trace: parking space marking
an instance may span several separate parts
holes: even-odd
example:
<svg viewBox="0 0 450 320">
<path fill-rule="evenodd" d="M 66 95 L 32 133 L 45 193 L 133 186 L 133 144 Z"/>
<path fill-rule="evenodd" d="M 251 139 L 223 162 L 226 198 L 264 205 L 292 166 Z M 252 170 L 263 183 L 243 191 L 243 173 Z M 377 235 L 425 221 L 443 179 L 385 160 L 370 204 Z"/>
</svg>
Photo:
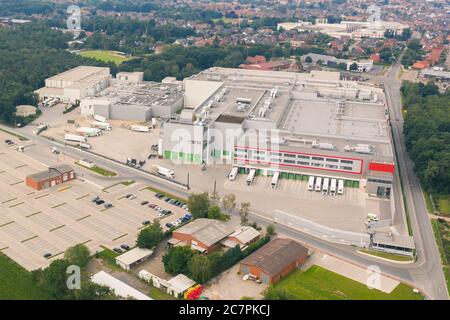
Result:
<svg viewBox="0 0 450 320">
<path fill-rule="evenodd" d="M 9 235 L 11 237 L 20 242 L 26 239 L 28 239 L 36 235 L 18 223 L 14 221 L 14 222 L 8 224 L 1 227 L 0 230 L 0 235 L 3 234 Z"/>
</svg>

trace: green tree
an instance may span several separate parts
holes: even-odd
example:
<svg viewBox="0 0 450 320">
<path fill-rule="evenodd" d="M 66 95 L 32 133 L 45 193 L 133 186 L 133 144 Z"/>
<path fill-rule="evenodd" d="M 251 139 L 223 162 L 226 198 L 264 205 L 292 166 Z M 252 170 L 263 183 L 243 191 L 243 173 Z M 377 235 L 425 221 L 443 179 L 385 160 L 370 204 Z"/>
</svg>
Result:
<svg viewBox="0 0 450 320">
<path fill-rule="evenodd" d="M 210 206 L 210 200 L 207 192 L 204 193 L 191 195 L 188 200 L 188 206 L 189 210 L 193 216 L 194 219 L 199 218 L 206 218 L 208 215 L 208 210 Z"/>
<path fill-rule="evenodd" d="M 241 225 L 245 225 L 248 221 L 248 215 L 250 206 L 250 202 L 241 202 L 241 207 L 239 213 L 240 213 Z"/>
<path fill-rule="evenodd" d="M 211 219 L 222 219 L 222 213 L 220 207 L 216 205 L 212 205 L 208 210 L 208 214 L 207 217 Z"/>
<path fill-rule="evenodd" d="M 166 272 L 173 274 L 181 273 L 185 274 L 189 272 L 188 264 L 190 260 L 196 253 L 196 252 L 186 246 L 179 246 L 177 247 L 171 247 L 162 258 L 162 261 L 164 265 Z"/>
<path fill-rule="evenodd" d="M 194 280 L 199 283 L 203 283 L 210 279 L 212 275 L 212 264 L 208 257 L 203 255 L 195 255 L 189 260 L 188 265 L 189 273 Z"/>
<path fill-rule="evenodd" d="M 222 204 L 225 210 L 227 210 L 229 214 L 230 213 L 236 208 L 236 197 L 234 194 L 230 193 L 229 193 L 222 198 Z"/>
<path fill-rule="evenodd" d="M 267 224 L 266 231 L 266 235 L 270 237 L 274 235 L 275 235 L 275 229 L 274 225 L 270 224 L 268 226 Z"/>
<path fill-rule="evenodd" d="M 140 248 L 146 248 L 148 249 L 153 247 L 157 245 L 163 238 L 163 231 L 160 225 L 159 219 L 155 219 L 153 223 L 149 226 L 141 230 L 138 235 L 137 240 L 137 246 Z"/>
<path fill-rule="evenodd" d="M 78 244 L 74 246 L 67 249 L 64 254 L 64 257 L 70 264 L 78 266 L 83 269 L 87 266 L 91 258 L 89 249 L 88 249 L 86 245 L 82 244 Z"/>
<path fill-rule="evenodd" d="M 350 65 L 350 69 L 351 71 L 355 71 L 358 70 L 358 66 L 357 63 L 354 63 Z"/>
</svg>

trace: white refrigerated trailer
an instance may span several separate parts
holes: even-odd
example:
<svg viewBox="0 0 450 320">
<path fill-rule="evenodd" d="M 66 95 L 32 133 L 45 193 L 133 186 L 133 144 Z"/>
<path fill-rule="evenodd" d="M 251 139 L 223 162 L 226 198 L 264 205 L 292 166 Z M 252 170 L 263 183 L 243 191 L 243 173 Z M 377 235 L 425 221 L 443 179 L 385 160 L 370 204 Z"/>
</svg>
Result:
<svg viewBox="0 0 450 320">
<path fill-rule="evenodd" d="M 273 176 L 272 179 L 271 183 L 271 187 L 275 189 L 277 186 L 279 178 L 280 172 L 276 171 Z"/>
<path fill-rule="evenodd" d="M 247 177 L 247 185 L 249 185 L 250 186 L 253 182 L 256 174 L 256 170 L 255 169 L 251 169 Z"/>
</svg>

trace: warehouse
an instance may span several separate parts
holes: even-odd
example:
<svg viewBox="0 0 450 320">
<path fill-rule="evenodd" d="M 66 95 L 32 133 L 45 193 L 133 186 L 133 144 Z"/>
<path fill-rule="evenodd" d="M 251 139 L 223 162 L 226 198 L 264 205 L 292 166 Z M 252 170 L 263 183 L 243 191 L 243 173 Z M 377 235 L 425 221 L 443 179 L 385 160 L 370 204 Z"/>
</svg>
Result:
<svg viewBox="0 0 450 320">
<path fill-rule="evenodd" d="M 116 257 L 116 264 L 120 266 L 123 270 L 129 271 L 131 267 L 146 260 L 153 254 L 152 250 L 137 247 L 125 253 Z"/>
<path fill-rule="evenodd" d="M 232 229 L 224 223 L 214 219 L 199 218 L 178 229 L 174 230 L 172 234 L 173 239 L 180 241 L 189 246 L 193 249 L 205 253 L 211 252 L 217 249 L 221 246 L 220 242 L 228 236 L 233 233 Z"/>
<path fill-rule="evenodd" d="M 241 261 L 240 266 L 240 272 L 255 278 L 266 284 L 271 284 L 275 283 L 305 262 L 308 256 L 308 249 L 304 247 L 295 241 L 290 239 L 285 239 L 277 238 L 267 244 Z"/>
<path fill-rule="evenodd" d="M 26 177 L 26 185 L 34 189 L 40 190 L 52 187 L 74 179 L 76 178 L 75 173 L 72 167 L 68 165 L 58 165 L 47 168 L 48 170 L 40 172 L 30 175 Z"/>
<path fill-rule="evenodd" d="M 109 86 L 111 77 L 110 70 L 108 67 L 80 66 L 56 75 L 45 80 L 45 87 L 37 90 L 35 92 L 39 97 L 40 102 L 50 98 L 58 98 L 61 102 L 74 104 L 78 103 L 83 99 L 94 95 L 103 90 Z"/>
<path fill-rule="evenodd" d="M 393 152 L 389 128 L 389 119 L 382 89 L 352 81 L 340 80 L 340 72 L 313 71 L 309 73 L 295 73 L 216 68 L 211 68 L 185 80 L 185 107 L 178 118 L 164 124 L 162 132 L 163 146 L 163 158 L 182 163 L 226 163 L 241 168 L 241 173 L 247 173 L 251 169 L 256 169 L 258 174 L 270 176 L 279 171 L 284 178 L 301 179 L 308 175 L 328 175 L 360 184 L 362 178 L 365 182 L 369 171 L 375 179 L 378 172 L 383 177 L 386 172 L 392 175 L 394 171 Z"/>
<path fill-rule="evenodd" d="M 80 104 L 82 115 L 90 116 L 95 115 L 100 115 L 108 119 L 139 121 L 145 122 L 155 117 L 168 118 L 183 106 L 183 96 L 181 86 L 176 83 L 162 83 L 142 81 L 142 77 L 140 77 L 138 71 L 133 73 L 122 73 L 118 74 L 116 79 L 111 80 L 110 87 L 95 95 L 82 100 Z"/>
<path fill-rule="evenodd" d="M 137 300 L 153 300 L 151 298 L 118 279 L 103 271 L 100 271 L 92 276 L 91 281 L 99 285 L 104 286 L 111 288 L 115 295 L 125 299 L 129 299 L 129 298 Z"/>
</svg>

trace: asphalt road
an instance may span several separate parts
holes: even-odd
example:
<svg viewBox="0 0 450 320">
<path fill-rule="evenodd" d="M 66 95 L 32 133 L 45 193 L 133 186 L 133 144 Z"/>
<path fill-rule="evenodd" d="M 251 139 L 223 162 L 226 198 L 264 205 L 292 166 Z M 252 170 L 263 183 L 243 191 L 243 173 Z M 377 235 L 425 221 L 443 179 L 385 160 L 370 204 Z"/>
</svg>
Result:
<svg viewBox="0 0 450 320">
<path fill-rule="evenodd" d="M 427 210 L 421 187 L 417 177 L 413 171 L 413 164 L 407 153 L 404 140 L 402 110 L 400 95 L 401 80 L 396 79 L 400 69 L 400 59 L 386 72 L 385 76 L 381 79 L 384 86 L 390 114 L 393 137 L 397 152 L 397 166 L 399 166 L 404 188 L 405 203 L 408 209 L 411 226 L 418 254 L 418 258 L 414 268 L 411 268 L 410 275 L 413 281 L 422 285 L 423 290 L 433 299 L 448 299 L 448 293 L 445 282 L 439 253 Z"/>
</svg>

